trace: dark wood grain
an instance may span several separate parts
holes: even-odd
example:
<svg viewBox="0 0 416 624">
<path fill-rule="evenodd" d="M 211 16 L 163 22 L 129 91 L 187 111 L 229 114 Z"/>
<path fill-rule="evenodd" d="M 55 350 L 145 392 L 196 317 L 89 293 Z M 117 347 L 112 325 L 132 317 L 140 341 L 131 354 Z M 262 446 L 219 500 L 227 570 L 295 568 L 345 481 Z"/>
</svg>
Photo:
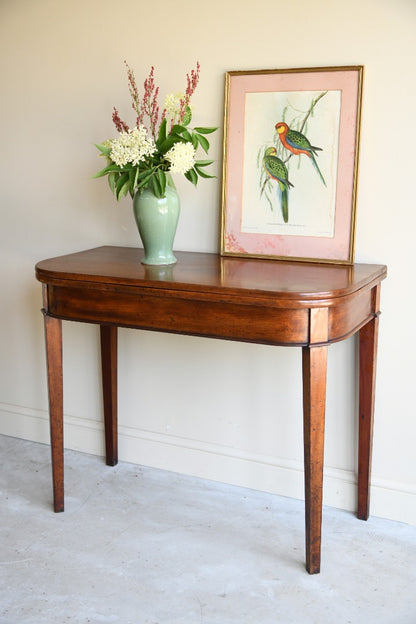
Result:
<svg viewBox="0 0 416 624">
<path fill-rule="evenodd" d="M 117 419 L 117 326 L 112 326 L 100 325 L 100 332 L 101 352 L 102 374 L 103 401 L 104 420 L 105 428 L 106 462 L 110 466 L 115 466 L 118 462 L 118 442 Z"/>
<path fill-rule="evenodd" d="M 61 319 L 100 324 L 105 429 L 107 464 L 114 465 L 117 461 L 117 326 L 275 345 L 301 346 L 303 350 L 303 400 L 305 487 L 306 564 L 309 573 L 318 573 L 320 568 L 327 346 L 360 331 L 360 420 L 358 517 L 368 517 L 377 337 L 380 283 L 386 276 L 386 266 L 359 264 L 349 266 L 288 262 L 240 258 L 223 258 L 215 254 L 175 252 L 179 263 L 170 267 L 149 267 L 141 264 L 142 251 L 133 248 L 101 247 L 39 262 L 36 266 L 36 277 L 44 286 L 44 308 L 47 351 L 55 511 L 63 510 L 63 428 Z"/>
<path fill-rule="evenodd" d="M 306 549 L 306 570 L 311 574 L 319 573 L 321 557 L 321 534 L 323 483 L 324 437 L 326 387 L 327 346 L 319 347 L 304 347 L 302 351 L 304 423 L 304 461 L 305 483 L 305 527 Z"/>
<path fill-rule="evenodd" d="M 54 512 L 60 512 L 64 511 L 64 441 L 63 418 L 63 369 L 62 346 L 62 320 L 51 317 L 45 312 L 44 320 L 46 347 L 47 370 L 49 403 L 51 450 L 53 470 L 53 485 L 54 507 Z"/>
<path fill-rule="evenodd" d="M 247 295 L 251 298 L 257 297 L 261 300 L 274 300 L 278 294 L 278 304 L 286 308 L 294 300 L 296 307 L 303 303 L 307 308 L 315 301 L 320 307 L 326 300 L 329 306 L 335 299 L 350 295 L 385 277 L 386 267 L 381 265 L 357 264 L 351 266 L 288 262 L 228 257 L 207 253 L 177 252 L 178 263 L 170 267 L 148 267 L 142 264 L 143 253 L 141 249 L 106 246 L 41 261 L 36 266 L 36 277 L 42 282 L 50 284 L 63 283 L 68 286 L 68 281 L 73 280 L 75 284 L 88 283 L 96 285 L 140 287 L 208 294 L 215 297 L 215 293 L 222 297 Z"/>
<path fill-rule="evenodd" d="M 378 314 L 360 330 L 359 335 L 359 439 L 358 466 L 358 502 L 357 515 L 359 519 L 367 520 L 369 516 L 370 496 L 370 485 L 372 454 L 374 410 L 375 394 L 377 353 L 379 319 Z M 372 292 L 375 310 L 379 308 L 380 290 L 380 284 Z"/>
<path fill-rule="evenodd" d="M 306 567 L 310 575 L 320 572 L 323 477 L 326 388 L 327 354 L 328 322 L 329 308 L 323 308 L 315 308 L 310 311 L 310 345 L 302 349 L 304 435 L 305 506 Z M 313 346 L 317 344 L 325 344 L 325 346 Z"/>
</svg>

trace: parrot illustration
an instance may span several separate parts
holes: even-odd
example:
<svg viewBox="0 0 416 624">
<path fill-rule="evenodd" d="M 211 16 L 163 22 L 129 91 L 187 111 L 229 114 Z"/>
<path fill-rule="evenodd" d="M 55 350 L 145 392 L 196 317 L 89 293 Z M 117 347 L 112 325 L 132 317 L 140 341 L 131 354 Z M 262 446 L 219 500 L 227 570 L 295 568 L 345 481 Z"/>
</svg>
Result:
<svg viewBox="0 0 416 624">
<path fill-rule="evenodd" d="M 294 185 L 290 183 L 288 179 L 288 171 L 286 166 L 276 155 L 276 147 L 270 147 L 265 150 L 265 153 L 263 159 L 263 165 L 267 175 L 277 182 L 277 188 L 279 200 L 281 207 L 284 222 L 287 223 L 289 215 L 288 208 L 288 189 Z"/>
<path fill-rule="evenodd" d="M 315 158 L 317 151 L 322 151 L 322 149 L 318 147 L 312 146 L 306 136 L 299 132 L 289 128 L 287 124 L 283 122 L 279 122 L 274 126 L 279 136 L 282 145 L 291 152 L 296 155 L 304 154 L 309 157 L 321 180 L 326 187 L 325 180 L 319 168 Z"/>
</svg>

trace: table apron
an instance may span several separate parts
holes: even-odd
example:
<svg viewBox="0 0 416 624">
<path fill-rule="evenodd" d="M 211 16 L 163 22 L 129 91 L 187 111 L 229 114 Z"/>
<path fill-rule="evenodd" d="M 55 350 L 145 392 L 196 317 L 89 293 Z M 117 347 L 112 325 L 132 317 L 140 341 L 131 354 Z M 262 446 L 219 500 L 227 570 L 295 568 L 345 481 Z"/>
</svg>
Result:
<svg viewBox="0 0 416 624">
<path fill-rule="evenodd" d="M 152 295 L 103 292 L 96 290 L 86 291 L 82 289 L 70 288 L 60 288 L 55 286 L 48 289 L 48 313 L 64 319 L 122 326 L 141 329 L 267 344 L 306 344 L 308 337 L 308 309 L 288 310 L 236 304 L 225 304 L 220 301 L 204 301 L 171 297 L 167 298 Z"/>
<path fill-rule="evenodd" d="M 239 302 L 233 303 L 221 301 L 218 297 L 213 301 L 171 296 L 163 297 L 150 293 L 132 293 L 80 288 L 73 286 L 62 286 L 48 285 L 46 289 L 45 308 L 49 315 L 68 320 L 121 326 L 149 330 L 283 346 L 304 346 L 320 342 L 312 337 L 310 324 L 311 310 L 301 305 L 298 309 L 252 305 Z M 373 307 L 373 298 L 370 290 L 364 290 L 353 300 L 341 297 L 338 304 L 328 308 L 328 343 L 344 339 L 355 332 L 378 312 Z"/>
</svg>

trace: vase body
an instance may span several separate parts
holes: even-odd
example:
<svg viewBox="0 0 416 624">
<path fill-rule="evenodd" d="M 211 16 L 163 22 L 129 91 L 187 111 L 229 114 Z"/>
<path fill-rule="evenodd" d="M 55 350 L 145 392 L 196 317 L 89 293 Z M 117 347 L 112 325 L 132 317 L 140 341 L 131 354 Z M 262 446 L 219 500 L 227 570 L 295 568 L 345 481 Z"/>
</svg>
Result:
<svg viewBox="0 0 416 624">
<path fill-rule="evenodd" d="M 180 212 L 180 200 L 175 188 L 167 184 L 165 198 L 157 198 L 151 190 L 147 189 L 136 193 L 133 200 L 133 211 L 145 252 L 142 263 L 148 265 L 171 265 L 177 262 L 172 250 Z"/>
</svg>

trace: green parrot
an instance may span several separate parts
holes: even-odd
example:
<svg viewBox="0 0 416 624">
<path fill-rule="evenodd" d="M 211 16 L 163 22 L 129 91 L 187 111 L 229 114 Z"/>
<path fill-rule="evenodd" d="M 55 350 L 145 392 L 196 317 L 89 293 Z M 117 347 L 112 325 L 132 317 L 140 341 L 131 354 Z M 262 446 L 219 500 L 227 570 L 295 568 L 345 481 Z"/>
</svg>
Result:
<svg viewBox="0 0 416 624">
<path fill-rule="evenodd" d="M 288 189 L 294 185 L 290 183 L 288 179 L 288 171 L 286 166 L 276 155 L 277 152 L 275 147 L 270 147 L 265 150 L 265 153 L 263 159 L 263 165 L 267 175 L 277 182 L 277 190 L 282 212 L 284 222 L 287 223 L 289 218 L 288 203 Z"/>
</svg>

